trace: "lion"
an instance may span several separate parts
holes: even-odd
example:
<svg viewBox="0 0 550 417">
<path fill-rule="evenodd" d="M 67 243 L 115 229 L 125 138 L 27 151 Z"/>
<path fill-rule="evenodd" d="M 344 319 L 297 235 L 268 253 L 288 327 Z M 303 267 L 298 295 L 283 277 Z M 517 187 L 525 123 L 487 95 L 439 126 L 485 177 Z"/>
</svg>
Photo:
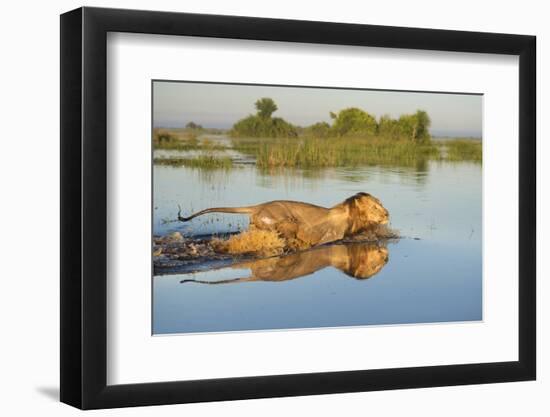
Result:
<svg viewBox="0 0 550 417">
<path fill-rule="evenodd" d="M 354 235 L 378 225 L 383 225 L 389 223 L 389 213 L 378 199 L 367 193 L 361 192 L 330 208 L 323 207 L 307 203 L 294 201 L 278 200 L 252 206 L 240 207 L 225 207 L 209 208 L 193 214 L 188 217 L 183 217 L 178 212 L 178 221 L 186 222 L 203 214 L 216 212 L 223 213 L 248 214 L 251 228 L 275 231 L 286 240 L 297 242 L 293 246 L 301 248 L 307 248 L 340 240 L 346 237 Z"/>
<path fill-rule="evenodd" d="M 306 251 L 296 252 L 282 256 L 273 257 L 236 263 L 230 267 L 236 269 L 250 269 L 250 276 L 243 278 L 238 278 L 215 281 L 208 281 L 192 279 L 186 279 L 179 282 L 183 283 L 191 282 L 205 284 L 223 284 L 262 281 L 281 282 L 307 276 L 327 267 L 333 267 L 338 269 L 348 276 L 360 280 L 368 279 L 379 273 L 389 260 L 389 253 L 386 247 L 371 243 L 349 243 L 347 244 L 334 244 L 317 247 Z"/>
</svg>

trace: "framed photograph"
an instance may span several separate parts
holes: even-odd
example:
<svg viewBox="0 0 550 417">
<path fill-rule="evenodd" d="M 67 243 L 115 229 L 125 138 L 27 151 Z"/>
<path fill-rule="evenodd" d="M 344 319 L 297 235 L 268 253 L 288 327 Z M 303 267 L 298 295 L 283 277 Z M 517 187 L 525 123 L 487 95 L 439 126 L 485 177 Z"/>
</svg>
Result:
<svg viewBox="0 0 550 417">
<path fill-rule="evenodd" d="M 536 336 L 535 37 L 531 36 L 85 7 L 61 15 L 61 402 L 86 409 L 534 380 L 536 375 Z"/>
</svg>

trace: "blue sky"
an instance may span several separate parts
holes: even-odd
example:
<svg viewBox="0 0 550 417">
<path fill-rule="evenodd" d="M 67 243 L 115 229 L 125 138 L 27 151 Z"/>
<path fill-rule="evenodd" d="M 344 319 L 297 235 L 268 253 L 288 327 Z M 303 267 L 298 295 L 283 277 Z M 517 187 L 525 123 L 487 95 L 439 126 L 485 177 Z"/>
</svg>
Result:
<svg viewBox="0 0 550 417">
<path fill-rule="evenodd" d="M 378 117 L 385 114 L 395 117 L 421 109 L 427 111 L 432 121 L 431 133 L 435 136 L 467 136 L 482 137 L 482 95 L 388 91 L 336 89 L 225 84 L 155 81 L 153 87 L 153 123 L 155 127 L 182 127 L 191 120 L 206 127 L 229 128 L 239 119 L 255 113 L 254 102 L 260 97 L 270 97 L 275 101 L 279 109 L 274 115 L 283 118 L 296 125 L 307 126 L 319 121 L 331 122 L 329 113 L 338 111 L 348 107 L 358 107 Z"/>
</svg>

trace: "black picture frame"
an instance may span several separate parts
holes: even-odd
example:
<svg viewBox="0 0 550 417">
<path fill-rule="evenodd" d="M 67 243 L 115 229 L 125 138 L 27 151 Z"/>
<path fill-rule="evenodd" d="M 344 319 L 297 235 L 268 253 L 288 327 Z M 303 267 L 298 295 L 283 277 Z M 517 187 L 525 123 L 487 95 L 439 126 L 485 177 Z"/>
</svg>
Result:
<svg viewBox="0 0 550 417">
<path fill-rule="evenodd" d="M 163 12 L 93 8 L 83 7 L 61 15 L 61 306 L 61 401 L 82 409 L 89 409 L 322 394 L 532 380 L 536 378 L 536 101 L 536 38 L 532 36 L 288 20 Z M 514 55 L 519 56 L 519 317 L 519 361 L 504 362 L 282 375 L 119 385 L 107 386 L 107 303 L 107 180 L 106 41 L 108 32 L 120 32 L 328 44 Z"/>
</svg>

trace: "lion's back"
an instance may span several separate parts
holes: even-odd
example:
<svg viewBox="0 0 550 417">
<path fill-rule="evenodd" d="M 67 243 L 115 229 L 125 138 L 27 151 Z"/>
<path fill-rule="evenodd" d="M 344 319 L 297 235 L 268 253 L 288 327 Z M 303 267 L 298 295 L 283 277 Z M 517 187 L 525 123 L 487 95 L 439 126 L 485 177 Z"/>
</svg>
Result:
<svg viewBox="0 0 550 417">
<path fill-rule="evenodd" d="M 253 217 L 252 222 L 259 226 L 267 227 L 278 224 L 285 221 L 301 223 L 308 223 L 321 217 L 328 215 L 329 210 L 323 207 L 317 206 L 312 204 L 286 200 L 277 200 L 266 203 L 260 205 Z"/>
<path fill-rule="evenodd" d="M 328 215 L 330 209 L 308 203 L 286 200 L 279 200 L 264 204 L 266 205 L 265 209 L 274 215 L 283 218 L 291 217 L 299 221 L 306 221 L 316 218 Z"/>
</svg>

